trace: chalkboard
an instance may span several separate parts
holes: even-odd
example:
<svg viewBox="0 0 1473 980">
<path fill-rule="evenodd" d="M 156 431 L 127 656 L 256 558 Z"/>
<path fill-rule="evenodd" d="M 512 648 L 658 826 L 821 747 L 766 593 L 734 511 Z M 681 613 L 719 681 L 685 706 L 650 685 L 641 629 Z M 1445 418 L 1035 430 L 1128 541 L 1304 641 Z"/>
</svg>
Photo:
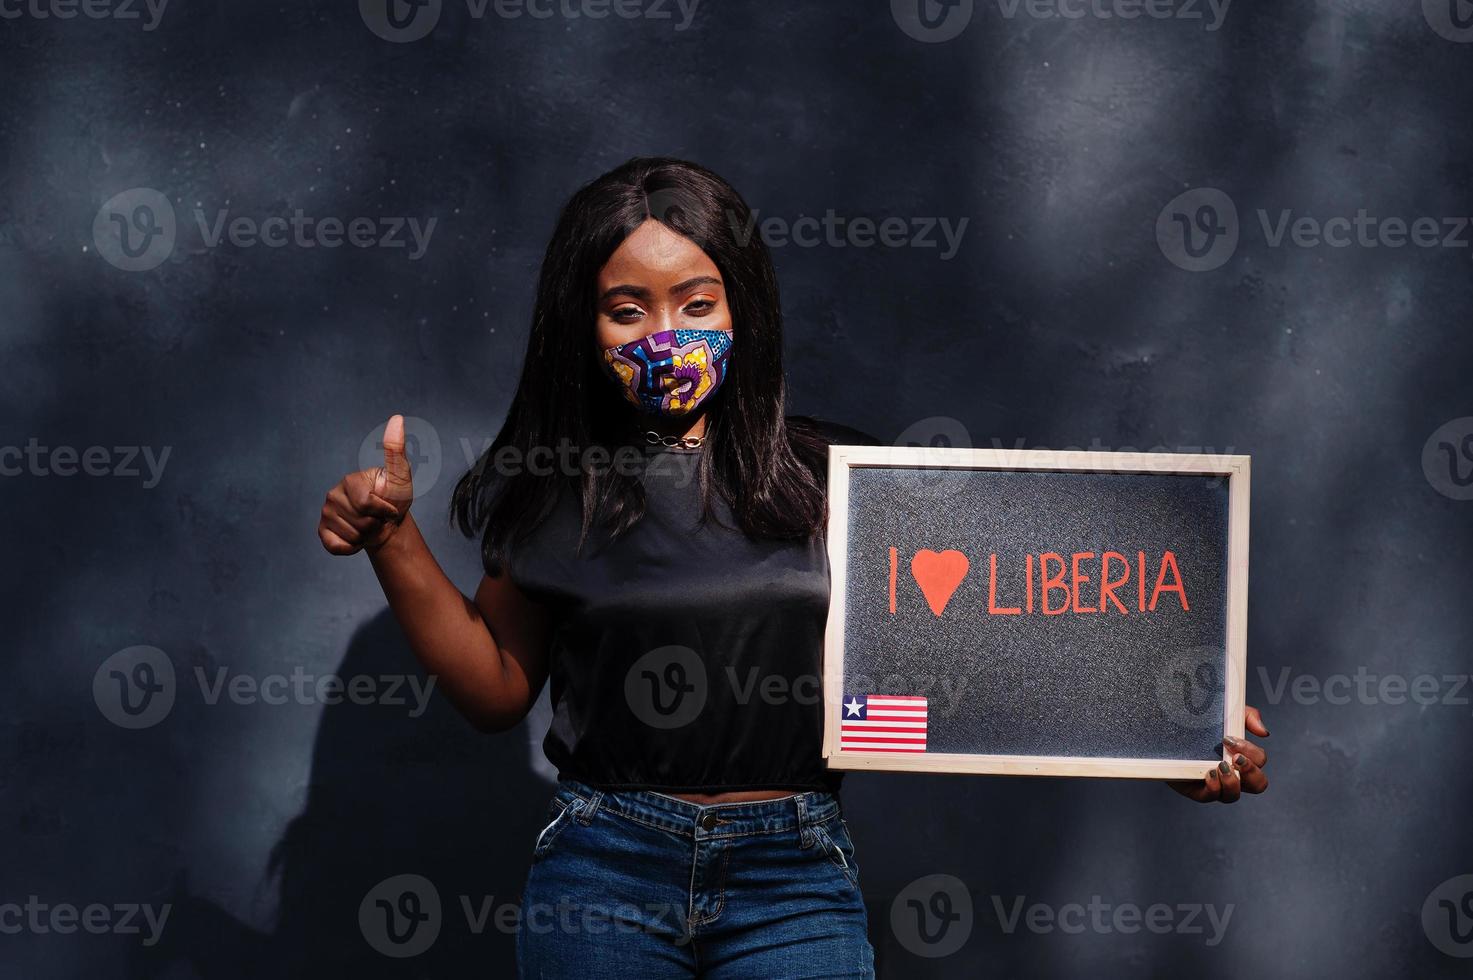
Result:
<svg viewBox="0 0 1473 980">
<path fill-rule="evenodd" d="M 863 446 L 832 446 L 829 459 L 831 604 L 824 653 L 824 754 L 831 768 L 1154 778 L 1200 778 L 1223 757 L 1222 735 L 1242 736 L 1247 608 L 1249 456 Z"/>
</svg>

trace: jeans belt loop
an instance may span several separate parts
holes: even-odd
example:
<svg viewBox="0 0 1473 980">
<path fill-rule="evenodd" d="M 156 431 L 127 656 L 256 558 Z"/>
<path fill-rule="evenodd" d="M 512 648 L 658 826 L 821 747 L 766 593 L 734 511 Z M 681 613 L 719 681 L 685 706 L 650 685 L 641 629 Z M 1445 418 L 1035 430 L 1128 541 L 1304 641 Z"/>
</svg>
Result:
<svg viewBox="0 0 1473 980">
<path fill-rule="evenodd" d="M 585 804 L 575 818 L 585 826 L 590 824 L 597 812 L 605 796 L 605 792 L 601 790 L 595 790 L 590 798 L 586 799 Z"/>
<path fill-rule="evenodd" d="M 800 846 L 805 849 L 812 846 L 815 841 L 814 832 L 810 823 L 808 811 L 808 803 L 806 795 L 800 793 L 795 798 L 800 835 Z"/>
</svg>

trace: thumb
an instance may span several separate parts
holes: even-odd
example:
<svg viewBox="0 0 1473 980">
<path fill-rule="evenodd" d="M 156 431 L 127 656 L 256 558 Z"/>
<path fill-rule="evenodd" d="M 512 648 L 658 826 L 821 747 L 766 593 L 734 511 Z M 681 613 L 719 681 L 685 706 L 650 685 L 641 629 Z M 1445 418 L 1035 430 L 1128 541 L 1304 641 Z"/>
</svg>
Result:
<svg viewBox="0 0 1473 980">
<path fill-rule="evenodd" d="M 384 465 L 375 482 L 375 493 L 391 501 L 412 499 L 413 493 L 411 468 L 405 452 L 405 425 L 403 416 L 396 414 L 389 419 L 382 440 L 384 451 Z"/>
</svg>

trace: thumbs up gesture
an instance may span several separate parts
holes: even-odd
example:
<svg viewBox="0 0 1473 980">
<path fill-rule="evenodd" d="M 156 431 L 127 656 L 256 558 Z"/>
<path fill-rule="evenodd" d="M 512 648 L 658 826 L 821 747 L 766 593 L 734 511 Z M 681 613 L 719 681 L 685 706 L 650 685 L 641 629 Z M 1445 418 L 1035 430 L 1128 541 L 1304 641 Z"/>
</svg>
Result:
<svg viewBox="0 0 1473 980">
<path fill-rule="evenodd" d="M 384 462 L 382 466 L 348 474 L 328 492 L 321 514 L 318 530 L 320 540 L 327 551 L 335 555 L 350 555 L 362 550 L 375 551 L 390 539 L 408 514 L 414 498 L 411 468 L 405 452 L 405 431 L 403 415 L 394 415 L 388 422 L 383 436 Z"/>
</svg>

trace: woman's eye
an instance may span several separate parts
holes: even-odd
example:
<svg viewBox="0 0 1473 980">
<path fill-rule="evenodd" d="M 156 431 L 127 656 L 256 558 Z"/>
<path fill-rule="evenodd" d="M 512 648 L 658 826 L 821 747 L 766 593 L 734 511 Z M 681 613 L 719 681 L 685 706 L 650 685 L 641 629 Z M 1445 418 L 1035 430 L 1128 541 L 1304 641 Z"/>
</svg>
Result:
<svg viewBox="0 0 1473 980">
<path fill-rule="evenodd" d="M 614 319 L 621 320 L 632 320 L 642 315 L 642 311 L 637 307 L 632 307 L 617 308 L 611 315 Z"/>
<path fill-rule="evenodd" d="M 698 300 L 686 306 L 686 312 L 692 315 L 701 316 L 708 314 L 715 306 L 715 302 L 708 300 Z"/>
</svg>

